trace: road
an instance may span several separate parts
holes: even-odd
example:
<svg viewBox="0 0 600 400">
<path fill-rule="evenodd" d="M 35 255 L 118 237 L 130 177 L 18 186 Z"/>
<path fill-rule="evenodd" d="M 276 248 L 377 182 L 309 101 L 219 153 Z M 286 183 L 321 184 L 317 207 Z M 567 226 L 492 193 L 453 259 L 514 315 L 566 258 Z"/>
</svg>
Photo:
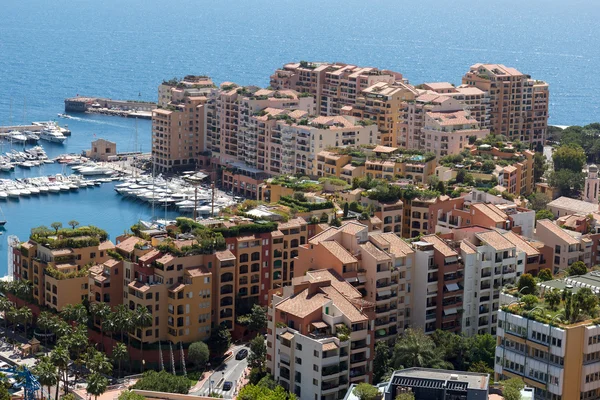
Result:
<svg viewBox="0 0 600 400">
<path fill-rule="evenodd" d="M 237 388 L 237 383 L 242 376 L 248 365 L 247 357 L 242 360 L 236 360 L 235 356 L 240 349 L 245 348 L 249 350 L 248 345 L 232 346 L 233 357 L 223 363 L 211 376 L 199 391 L 189 393 L 192 395 L 208 395 L 211 391 L 223 395 L 223 399 L 233 399 L 235 393 Z M 230 381 L 233 383 L 233 387 L 228 391 L 223 390 L 223 381 Z"/>
</svg>

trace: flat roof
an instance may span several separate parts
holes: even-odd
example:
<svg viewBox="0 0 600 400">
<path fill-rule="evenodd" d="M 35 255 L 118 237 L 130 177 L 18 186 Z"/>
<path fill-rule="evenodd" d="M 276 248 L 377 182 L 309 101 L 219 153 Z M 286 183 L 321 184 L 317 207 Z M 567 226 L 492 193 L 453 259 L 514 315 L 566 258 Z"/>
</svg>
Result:
<svg viewBox="0 0 600 400">
<path fill-rule="evenodd" d="M 584 201 L 562 196 L 548 203 L 547 207 L 553 207 L 565 209 L 574 213 L 580 213 L 587 214 L 591 213 L 598 212 L 599 208 L 598 204 L 590 203 Z"/>
<path fill-rule="evenodd" d="M 421 384 L 431 385 L 433 380 L 439 382 L 440 386 L 457 390 L 475 389 L 480 390 L 487 390 L 489 383 L 489 375 L 487 374 L 436 369 L 418 368 L 410 368 L 402 370 L 395 371 L 390 382 L 395 385 L 408 386 L 421 386 Z"/>
</svg>

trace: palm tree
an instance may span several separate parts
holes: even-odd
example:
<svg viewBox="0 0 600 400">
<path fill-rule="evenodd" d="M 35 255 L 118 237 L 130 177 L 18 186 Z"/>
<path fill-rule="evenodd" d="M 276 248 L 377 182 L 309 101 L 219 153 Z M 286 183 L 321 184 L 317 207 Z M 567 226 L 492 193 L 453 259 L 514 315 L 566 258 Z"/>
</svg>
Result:
<svg viewBox="0 0 600 400">
<path fill-rule="evenodd" d="M 34 368 L 34 373 L 42 387 L 47 387 L 47 392 L 50 397 L 50 388 L 58 383 L 57 380 L 57 369 L 48 356 L 43 356 L 40 360 L 38 364 Z"/>
<path fill-rule="evenodd" d="M 13 325 L 13 335 L 16 334 L 16 328 L 18 317 L 18 309 L 15 307 L 13 306 L 8 310 L 7 315 Z"/>
<path fill-rule="evenodd" d="M 12 302 L 7 298 L 5 297 L 0 297 L 0 311 L 3 313 L 5 326 L 5 333 L 8 328 L 8 313 L 13 306 Z"/>
<path fill-rule="evenodd" d="M 109 360 L 104 353 L 102 353 L 94 349 L 89 355 L 87 365 L 92 374 L 95 373 L 106 375 L 112 373 L 112 365 Z"/>
<path fill-rule="evenodd" d="M 108 385 L 108 380 L 102 375 L 98 373 L 93 373 L 89 376 L 86 390 L 90 394 L 94 395 L 95 400 L 97 400 L 97 397 L 105 392 Z"/>
<path fill-rule="evenodd" d="M 27 340 L 27 331 L 28 323 L 32 320 L 33 316 L 32 310 L 28 307 L 26 306 L 22 306 L 18 311 L 18 320 L 22 322 L 24 326 L 25 339 L 26 338 Z"/>
<path fill-rule="evenodd" d="M 138 307 L 134 313 L 134 321 L 135 327 L 140 329 L 140 345 L 142 362 L 141 365 L 142 373 L 143 371 L 143 342 L 144 338 L 145 328 L 152 325 L 153 318 L 151 312 L 145 307 Z"/>
<path fill-rule="evenodd" d="M 66 394 L 68 390 L 67 374 L 68 364 L 70 360 L 69 353 L 67 348 L 60 345 L 55 347 L 50 356 L 51 363 L 57 368 L 57 375 L 56 392 L 55 399 L 58 399 L 61 376 L 62 374 L 62 378 L 65 392 Z"/>
<path fill-rule="evenodd" d="M 73 321 L 79 324 L 83 324 L 87 323 L 87 311 L 82 303 L 74 305 L 72 304 L 68 304 L 64 306 L 60 313 L 61 317 L 66 321 L 69 322 Z"/>
<path fill-rule="evenodd" d="M 90 308 L 90 312 L 94 319 L 94 323 L 96 323 L 98 319 L 100 323 L 101 337 L 101 343 L 102 349 L 104 345 L 103 342 L 106 321 L 111 313 L 111 308 L 107 303 L 101 302 L 96 302 L 91 304 Z"/>
<path fill-rule="evenodd" d="M 44 345 L 47 351 L 48 346 L 47 341 L 48 332 L 55 323 L 55 319 L 53 315 L 46 311 L 42 311 L 44 312 L 41 312 L 37 319 L 37 323 L 38 327 L 44 331 Z"/>
<path fill-rule="evenodd" d="M 401 368 L 419 367 L 428 368 L 443 368 L 448 365 L 441 358 L 440 351 L 437 351 L 434 341 L 422 331 L 409 328 L 403 334 L 394 347 L 393 364 L 396 369 Z"/>
<path fill-rule="evenodd" d="M 122 377 L 121 376 L 121 365 L 122 361 L 126 360 L 128 356 L 127 347 L 122 343 L 117 343 L 114 347 L 112 353 L 112 358 L 114 363 L 115 361 L 118 365 L 118 378 Z"/>
</svg>

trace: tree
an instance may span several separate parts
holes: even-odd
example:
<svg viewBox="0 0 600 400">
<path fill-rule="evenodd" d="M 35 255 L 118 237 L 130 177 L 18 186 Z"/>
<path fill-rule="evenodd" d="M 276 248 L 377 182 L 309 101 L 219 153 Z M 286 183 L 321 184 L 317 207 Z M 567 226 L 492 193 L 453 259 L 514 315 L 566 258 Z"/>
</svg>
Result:
<svg viewBox="0 0 600 400">
<path fill-rule="evenodd" d="M 374 400 L 378 397 L 380 393 L 378 389 L 368 383 L 362 382 L 355 387 L 353 391 L 353 395 L 357 397 L 360 400 Z"/>
<path fill-rule="evenodd" d="M 58 383 L 57 378 L 57 370 L 56 366 L 52 363 L 49 357 L 43 356 L 38 363 L 34 368 L 33 372 L 37 378 L 41 386 L 47 388 L 47 393 L 50 394 L 50 388 Z"/>
<path fill-rule="evenodd" d="M 71 226 L 73 230 L 78 226 L 81 224 L 78 221 L 74 220 L 70 220 L 67 224 Z"/>
<path fill-rule="evenodd" d="M 55 317 L 47 311 L 42 311 L 38 317 L 36 322 L 39 329 L 43 330 L 44 334 L 44 345 L 47 349 L 48 343 L 47 345 L 48 332 L 51 328 L 55 322 Z"/>
<path fill-rule="evenodd" d="M 248 363 L 251 368 L 256 368 L 260 371 L 263 372 L 265 368 L 267 350 L 264 338 L 260 334 L 250 341 L 250 353 L 248 359 Z"/>
<path fill-rule="evenodd" d="M 598 297 L 593 293 L 591 289 L 587 288 L 580 288 L 573 296 L 573 307 L 577 309 L 581 309 L 584 313 L 590 316 L 595 316 L 596 312 L 596 308 L 598 305 Z"/>
<path fill-rule="evenodd" d="M 540 271 L 537 276 L 539 280 L 543 282 L 548 281 L 553 279 L 552 273 L 550 269 L 546 268 L 541 270 Z"/>
<path fill-rule="evenodd" d="M 381 382 L 382 377 L 385 375 L 389 368 L 389 363 L 391 352 L 388 343 L 385 341 L 381 341 L 376 343 L 375 348 L 375 352 L 373 360 L 373 382 L 377 383 Z"/>
<path fill-rule="evenodd" d="M 231 344 L 231 335 L 228 329 L 225 324 L 220 324 L 218 328 L 213 330 L 210 337 L 209 342 L 209 346 L 216 355 L 220 356 L 224 354 L 229 348 Z"/>
<path fill-rule="evenodd" d="M 540 182 L 543 176 L 547 169 L 547 165 L 546 158 L 543 154 L 544 153 L 535 153 L 534 158 L 533 171 L 534 179 L 534 183 L 536 183 Z"/>
<path fill-rule="evenodd" d="M 584 174 L 581 172 L 577 172 L 566 169 L 556 170 L 549 175 L 548 180 L 549 185 L 559 190 L 561 196 L 574 197 L 582 190 L 584 182 Z"/>
<path fill-rule="evenodd" d="M 5 327 L 5 332 L 7 331 L 8 327 L 8 322 L 9 318 L 8 317 L 8 313 L 13 307 L 13 303 L 6 297 L 0 297 L 0 310 L 3 314 Z"/>
<path fill-rule="evenodd" d="M 5 385 L 0 385 L 0 400 L 10 400 L 12 396 Z"/>
<path fill-rule="evenodd" d="M 524 309 L 530 310 L 534 308 L 538 303 L 538 297 L 532 294 L 526 294 L 528 295 L 524 295 L 521 299 L 521 301 L 524 305 Z"/>
<path fill-rule="evenodd" d="M 547 194 L 543 193 L 532 193 L 529 197 L 528 199 L 530 204 L 529 206 L 532 210 L 537 211 L 544 210 L 549 202 L 551 201 L 550 197 Z"/>
<path fill-rule="evenodd" d="M 462 183 L 465 181 L 466 173 L 464 169 L 460 169 L 457 173 L 456 177 L 455 179 L 456 183 Z"/>
<path fill-rule="evenodd" d="M 70 360 L 69 356 L 68 349 L 60 345 L 55 347 L 50 356 L 50 360 L 53 365 L 56 366 L 57 378 L 56 390 L 55 399 L 58 399 L 59 390 L 61 378 L 62 375 L 63 384 L 65 393 L 68 392 L 67 370 L 68 364 Z"/>
<path fill-rule="evenodd" d="M 464 337 L 444 330 L 438 329 L 430 336 L 436 345 L 436 349 L 441 358 L 451 363 L 455 369 L 464 370 L 467 368 L 467 344 Z"/>
<path fill-rule="evenodd" d="M 443 181 L 439 181 L 436 186 L 435 190 L 439 192 L 441 195 L 445 195 L 446 193 L 446 186 L 444 182 Z"/>
<path fill-rule="evenodd" d="M 404 392 L 406 393 L 401 393 L 396 396 L 395 400 L 415 400 L 415 397 L 413 393 L 411 392 Z"/>
<path fill-rule="evenodd" d="M 347 202 L 345 202 L 343 208 L 343 216 L 345 219 L 348 215 L 349 211 L 349 206 Z"/>
<path fill-rule="evenodd" d="M 93 395 L 95 399 L 106 391 L 108 384 L 108 379 L 100 373 L 93 373 L 88 377 L 86 390 L 89 394 Z"/>
<path fill-rule="evenodd" d="M 112 373 L 112 365 L 109 360 L 105 354 L 96 350 L 92 350 L 88 356 L 87 366 L 89 370 L 93 373 L 99 373 L 97 374 L 107 375 Z"/>
<path fill-rule="evenodd" d="M 520 392 L 524 387 L 523 381 L 518 378 L 513 378 L 506 381 L 501 382 L 503 389 L 503 396 L 505 400 L 520 400 L 521 396 Z"/>
<path fill-rule="evenodd" d="M 554 220 L 554 216 L 552 212 L 550 210 L 544 209 L 536 212 L 535 217 L 535 221 L 547 219 L 550 220 Z"/>
<path fill-rule="evenodd" d="M 145 330 L 148 327 L 152 325 L 153 319 L 152 313 L 147 308 L 142 306 L 136 309 L 133 314 L 133 327 L 134 327 L 140 330 L 139 334 L 140 342 L 140 347 L 141 357 L 143 360 L 143 341 Z M 143 362 L 140 367 L 143 369 Z"/>
<path fill-rule="evenodd" d="M 197 370 L 206 364 L 209 358 L 210 352 L 206 343 L 202 342 L 195 342 L 190 345 L 188 352 L 188 360 L 193 363 Z"/>
<path fill-rule="evenodd" d="M 402 368 L 418 367 L 429 368 L 440 368 L 448 365 L 441 358 L 442 355 L 436 349 L 435 343 L 430 336 L 426 335 L 422 330 L 416 330 L 408 327 L 404 332 L 400 340 L 397 341 L 394 347 L 392 359 L 393 367 L 397 369 Z"/>
<path fill-rule="evenodd" d="M 585 264 L 581 261 L 575 261 L 567 270 L 567 272 L 569 276 L 581 275 L 585 275 L 587 272 L 587 268 Z"/>
<path fill-rule="evenodd" d="M 297 398 L 294 394 L 287 391 L 281 386 L 277 386 L 273 389 L 267 385 L 261 385 L 262 380 L 257 384 L 247 384 L 241 389 L 237 397 L 238 400 L 297 400 Z"/>
<path fill-rule="evenodd" d="M 117 363 L 118 367 L 118 376 L 120 379 L 121 375 L 121 371 L 122 361 L 126 360 L 128 357 L 127 347 L 122 343 L 118 341 L 113 348 L 111 356 L 113 361 L 113 362 Z"/>
<path fill-rule="evenodd" d="M 496 338 L 487 332 L 486 334 L 476 335 L 467 339 L 466 346 L 465 356 L 469 361 L 473 365 L 481 362 L 493 369 L 495 360 Z"/>
<path fill-rule="evenodd" d="M 488 366 L 485 362 L 481 361 L 479 361 L 472 364 L 471 365 L 468 370 L 470 372 L 482 373 L 493 374 L 494 370 Z"/>
<path fill-rule="evenodd" d="M 559 305 L 561 301 L 561 297 L 560 293 L 558 289 L 555 288 L 551 290 L 547 290 L 544 294 L 544 299 L 545 301 L 552 310 L 556 310 L 557 306 Z"/>
<path fill-rule="evenodd" d="M 87 322 L 88 316 L 88 312 L 83 304 L 80 303 L 76 304 L 66 304 L 60 312 L 60 315 L 65 321 L 70 322 L 72 321 L 78 323 L 76 324 L 85 325 Z"/>
<path fill-rule="evenodd" d="M 118 400 L 143 400 L 147 399 L 145 397 L 130 390 L 125 390 L 119 395 Z"/>
<path fill-rule="evenodd" d="M 24 306 L 17 310 L 17 320 L 23 324 L 25 337 L 27 338 L 27 328 L 29 324 L 33 317 L 33 315 L 32 311 L 29 307 L 25 306 Z"/>
<path fill-rule="evenodd" d="M 164 370 L 158 372 L 150 370 L 144 373 L 141 379 L 138 380 L 133 387 L 135 389 L 171 393 L 188 394 L 191 383 L 187 377 L 183 376 L 176 376 L 171 374 Z"/>
<path fill-rule="evenodd" d="M 51 225 L 51 226 L 55 231 L 56 234 L 58 234 L 58 232 L 62 227 L 62 223 L 60 222 L 53 222 Z"/>
<path fill-rule="evenodd" d="M 252 308 L 250 315 L 249 313 L 248 328 L 252 331 L 259 332 L 266 328 L 267 324 L 267 316 L 266 309 L 255 303 Z"/>
<path fill-rule="evenodd" d="M 555 149 L 552 155 L 554 170 L 557 171 L 565 169 L 575 172 L 581 172 L 586 162 L 586 158 L 585 151 L 580 146 L 572 144 L 565 144 L 567 145 L 562 145 Z"/>
<path fill-rule="evenodd" d="M 103 349 L 104 344 L 105 324 L 111 313 L 111 308 L 107 303 L 101 302 L 95 302 L 90 305 L 90 313 L 93 318 L 95 323 L 99 323 L 100 327 L 101 335 L 101 345 Z"/>
<path fill-rule="evenodd" d="M 531 294 L 535 293 L 536 289 L 536 284 L 535 279 L 532 275 L 528 273 L 522 274 L 517 283 L 517 285 L 519 292 L 524 295 Z"/>
</svg>

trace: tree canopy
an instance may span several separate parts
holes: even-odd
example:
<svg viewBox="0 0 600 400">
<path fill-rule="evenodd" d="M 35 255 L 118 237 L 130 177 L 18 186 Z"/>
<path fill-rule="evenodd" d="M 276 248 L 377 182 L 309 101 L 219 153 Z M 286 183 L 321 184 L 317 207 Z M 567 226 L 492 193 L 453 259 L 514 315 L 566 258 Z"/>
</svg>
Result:
<svg viewBox="0 0 600 400">
<path fill-rule="evenodd" d="M 188 378 L 184 376 L 176 376 L 171 374 L 164 370 L 158 372 L 150 370 L 145 372 L 142 377 L 133 386 L 134 389 L 146 390 L 171 393 L 188 394 L 191 384 Z"/>
<path fill-rule="evenodd" d="M 194 364 L 196 368 L 200 368 L 206 364 L 209 358 L 210 353 L 207 344 L 203 342 L 195 342 L 190 345 L 188 352 L 188 360 Z"/>
<path fill-rule="evenodd" d="M 353 393 L 360 400 L 375 400 L 379 394 L 379 390 L 373 386 L 368 383 L 363 382 L 360 383 L 354 388 Z"/>
<path fill-rule="evenodd" d="M 579 275 L 583 275 L 587 273 L 587 268 L 585 264 L 581 261 L 576 261 L 568 268 L 567 272 L 569 276 Z"/>
</svg>

